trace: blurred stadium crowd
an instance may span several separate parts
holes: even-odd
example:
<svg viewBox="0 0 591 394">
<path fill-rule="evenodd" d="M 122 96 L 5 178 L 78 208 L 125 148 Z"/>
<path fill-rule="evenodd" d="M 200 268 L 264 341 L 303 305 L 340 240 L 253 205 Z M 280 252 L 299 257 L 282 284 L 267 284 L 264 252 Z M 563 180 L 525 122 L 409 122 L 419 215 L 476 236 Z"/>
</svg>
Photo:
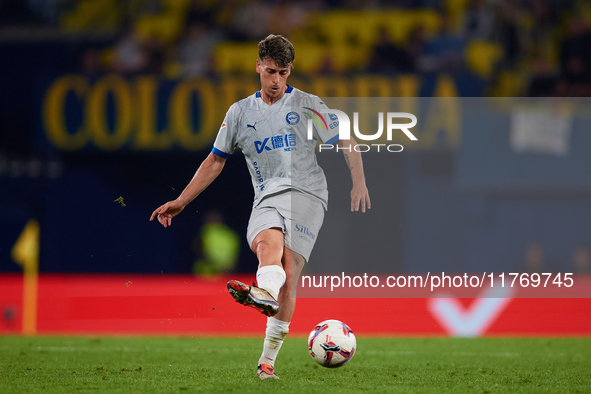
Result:
<svg viewBox="0 0 591 394">
<path fill-rule="evenodd" d="M 26 37 L 33 31 L 52 32 L 59 35 L 82 37 L 71 70 L 91 76 L 112 72 L 125 74 L 146 73 L 159 74 L 169 78 L 206 77 L 214 78 L 219 74 L 253 73 L 256 48 L 253 44 L 271 32 L 285 35 L 293 41 L 297 49 L 294 71 L 305 77 L 311 75 L 375 73 L 389 75 L 399 73 L 429 73 L 476 74 L 487 82 L 488 96 L 591 96 L 591 2 L 580 0 L 336 0 L 294 2 L 271 0 L 0 0 L 0 35 Z M 85 43 L 83 37 L 102 37 L 101 45 Z"/>
</svg>

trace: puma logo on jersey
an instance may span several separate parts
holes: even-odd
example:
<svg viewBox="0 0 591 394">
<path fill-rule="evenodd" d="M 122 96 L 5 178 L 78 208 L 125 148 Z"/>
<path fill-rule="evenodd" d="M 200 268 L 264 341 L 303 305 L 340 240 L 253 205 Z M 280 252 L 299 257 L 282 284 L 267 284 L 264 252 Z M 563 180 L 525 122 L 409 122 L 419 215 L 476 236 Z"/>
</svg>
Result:
<svg viewBox="0 0 591 394">
<path fill-rule="evenodd" d="M 256 121 L 253 125 L 247 124 L 247 129 L 249 128 L 253 128 L 256 132 L 256 128 L 255 126 L 257 122 Z"/>
</svg>

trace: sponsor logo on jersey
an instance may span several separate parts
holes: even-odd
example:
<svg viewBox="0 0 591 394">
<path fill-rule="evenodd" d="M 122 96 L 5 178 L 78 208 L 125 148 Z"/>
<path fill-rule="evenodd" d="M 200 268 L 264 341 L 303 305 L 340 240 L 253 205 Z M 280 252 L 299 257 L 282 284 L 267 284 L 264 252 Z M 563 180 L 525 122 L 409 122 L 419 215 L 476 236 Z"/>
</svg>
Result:
<svg viewBox="0 0 591 394">
<path fill-rule="evenodd" d="M 311 231 L 310 230 L 309 228 L 300 224 L 296 224 L 295 227 L 295 231 L 302 234 L 307 236 L 313 240 L 316 238 L 316 234 Z"/>
<path fill-rule="evenodd" d="M 286 120 L 289 125 L 295 125 L 299 123 L 300 119 L 300 115 L 296 112 L 292 112 L 294 111 L 290 112 L 286 115 Z"/>
<path fill-rule="evenodd" d="M 285 151 L 295 151 L 297 143 L 296 134 L 292 134 L 280 135 L 275 136 L 266 138 L 260 142 L 260 140 L 254 141 L 254 143 L 257 153 L 260 154 L 265 151 L 269 151 L 277 149 L 282 149 Z"/>
<path fill-rule="evenodd" d="M 269 138 L 266 138 L 262 141 L 254 141 L 255 147 L 257 151 L 258 154 L 262 153 L 264 149 L 265 150 L 269 151 L 272 149 L 268 146 L 267 145 L 268 140 L 269 142 Z"/>
<path fill-rule="evenodd" d="M 265 186 L 262 184 L 264 180 L 261 174 L 261 172 L 258 165 L 258 162 L 254 161 L 253 163 L 256 181 L 259 182 L 258 188 L 262 191 L 265 189 Z"/>
</svg>

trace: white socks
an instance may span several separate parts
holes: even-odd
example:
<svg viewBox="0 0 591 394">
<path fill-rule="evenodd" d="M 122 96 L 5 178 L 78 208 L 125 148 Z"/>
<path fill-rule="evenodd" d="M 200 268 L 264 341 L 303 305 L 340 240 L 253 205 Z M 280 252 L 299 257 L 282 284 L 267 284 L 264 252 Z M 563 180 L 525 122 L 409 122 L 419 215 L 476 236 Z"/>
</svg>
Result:
<svg viewBox="0 0 591 394">
<path fill-rule="evenodd" d="M 272 317 L 267 317 L 267 325 L 263 351 L 258 364 L 266 363 L 273 366 L 278 353 L 289 330 L 289 322 L 285 322 Z M 286 274 L 282 267 L 275 265 L 260 267 L 256 273 L 258 287 L 266 290 L 277 300 L 279 292 L 286 280 Z"/>
<path fill-rule="evenodd" d="M 272 317 L 268 317 L 267 320 L 266 336 L 264 342 L 264 346 L 262 354 L 259 360 L 259 364 L 266 363 L 273 366 L 278 353 L 289 330 L 289 322 L 281 321 Z"/>
<path fill-rule="evenodd" d="M 281 267 L 276 265 L 270 265 L 259 268 L 256 274 L 257 282 L 258 287 L 266 290 L 277 300 L 279 292 L 285 282 L 286 278 L 285 270 Z"/>
</svg>

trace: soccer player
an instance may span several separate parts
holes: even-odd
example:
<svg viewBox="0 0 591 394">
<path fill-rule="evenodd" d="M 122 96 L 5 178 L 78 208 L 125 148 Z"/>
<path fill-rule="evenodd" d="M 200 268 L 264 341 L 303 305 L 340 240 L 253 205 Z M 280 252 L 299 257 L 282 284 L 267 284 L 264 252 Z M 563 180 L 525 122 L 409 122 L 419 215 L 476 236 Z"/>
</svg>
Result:
<svg viewBox="0 0 591 394">
<path fill-rule="evenodd" d="M 295 292 L 301 271 L 310 254 L 323 221 L 328 198 L 327 183 L 323 172 L 316 162 L 315 149 L 318 139 L 327 144 L 339 143 L 352 176 L 351 211 L 365 211 L 370 208 L 370 199 L 366 185 L 360 153 L 355 151 L 353 139 L 339 141 L 337 117 L 319 112 L 328 108 L 318 97 L 301 91 L 287 84 L 295 56 L 293 45 L 282 35 L 270 35 L 258 43 L 259 57 L 256 62 L 256 71 L 260 76 L 261 89 L 254 94 L 233 104 L 229 109 L 219 131 L 211 152 L 203 162 L 190 182 L 177 199 L 160 206 L 152 214 L 150 220 L 156 218 L 165 228 L 171 225 L 171 221 L 219 175 L 226 161 L 237 148 L 243 151 L 256 193 L 247 231 L 247 239 L 258 260 L 257 285 L 250 286 L 235 280 L 228 281 L 228 290 L 237 302 L 256 309 L 268 317 L 263 351 L 258 363 L 257 376 L 262 379 L 275 378 L 274 363 L 289 328 L 296 304 Z M 313 119 L 313 138 L 308 138 L 308 119 Z"/>
</svg>

